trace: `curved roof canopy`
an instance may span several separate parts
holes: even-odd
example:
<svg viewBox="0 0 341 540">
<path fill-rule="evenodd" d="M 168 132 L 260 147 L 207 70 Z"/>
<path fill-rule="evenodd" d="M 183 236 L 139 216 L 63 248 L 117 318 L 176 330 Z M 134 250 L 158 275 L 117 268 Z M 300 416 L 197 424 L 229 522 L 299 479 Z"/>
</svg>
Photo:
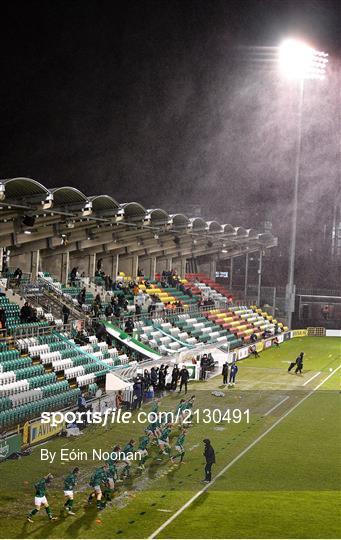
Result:
<svg viewBox="0 0 341 540">
<path fill-rule="evenodd" d="M 38 182 L 32 179 L 23 177 L 18 177 L 16 178 L 8 179 L 1 181 L 5 187 L 5 195 L 6 199 L 15 199 L 25 197 L 29 198 L 31 196 L 42 195 L 42 201 L 49 192 L 47 188 Z"/>
<path fill-rule="evenodd" d="M 183 229 L 187 228 L 189 220 L 189 218 L 183 214 L 178 213 L 180 214 L 170 214 L 169 217 L 170 218 L 168 223 L 175 229 Z"/>
<path fill-rule="evenodd" d="M 162 225 L 167 224 L 169 220 L 169 216 L 167 212 L 162 209 L 156 208 L 158 209 L 148 209 L 145 218 L 151 221 L 149 222 L 153 225 Z"/>
<path fill-rule="evenodd" d="M 207 230 L 210 232 L 215 232 L 213 233 L 222 232 L 222 227 L 218 222 L 213 220 L 214 221 L 208 221 L 207 224 Z"/>
<path fill-rule="evenodd" d="M 124 216 L 125 220 L 142 220 L 144 217 L 146 213 L 146 209 L 140 204 L 136 202 L 131 202 L 127 203 L 124 203 L 119 206 L 124 210 Z"/>
<path fill-rule="evenodd" d="M 53 195 L 54 204 L 65 205 L 71 204 L 84 203 L 89 199 L 85 196 L 82 192 L 75 188 L 67 186 L 62 187 L 54 188 L 50 190 Z"/>
<path fill-rule="evenodd" d="M 119 208 L 119 204 L 116 200 L 111 197 L 107 195 L 98 195 L 96 196 L 91 196 L 88 198 L 90 202 L 91 200 L 93 211 L 96 212 L 101 212 L 106 211 L 115 210 Z"/>
<path fill-rule="evenodd" d="M 223 233 L 226 234 L 231 235 L 235 235 L 236 233 L 235 228 L 230 224 L 224 224 L 222 225 Z"/>
<path fill-rule="evenodd" d="M 205 230 L 207 226 L 207 222 L 203 219 L 199 217 L 194 217 L 196 218 L 190 218 L 189 221 L 188 227 L 194 232 L 204 231 Z"/>
<path fill-rule="evenodd" d="M 236 233 L 237 237 L 247 237 L 248 235 L 248 234 L 245 228 L 241 227 L 236 227 L 234 228 Z"/>
</svg>

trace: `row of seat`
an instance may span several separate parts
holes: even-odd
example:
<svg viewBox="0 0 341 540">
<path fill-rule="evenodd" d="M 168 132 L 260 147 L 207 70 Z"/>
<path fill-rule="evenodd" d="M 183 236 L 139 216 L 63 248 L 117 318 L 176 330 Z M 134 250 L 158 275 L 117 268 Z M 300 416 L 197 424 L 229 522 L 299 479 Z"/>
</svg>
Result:
<svg viewBox="0 0 341 540">
<path fill-rule="evenodd" d="M 0 412 L 0 428 L 16 424 L 22 422 L 27 418 L 32 417 L 36 417 L 44 411 L 48 411 L 59 410 L 76 404 L 78 396 L 80 393 L 79 387 L 74 389 L 71 389 L 53 396 L 46 397 L 39 400 L 24 404 L 9 410 Z"/>
</svg>

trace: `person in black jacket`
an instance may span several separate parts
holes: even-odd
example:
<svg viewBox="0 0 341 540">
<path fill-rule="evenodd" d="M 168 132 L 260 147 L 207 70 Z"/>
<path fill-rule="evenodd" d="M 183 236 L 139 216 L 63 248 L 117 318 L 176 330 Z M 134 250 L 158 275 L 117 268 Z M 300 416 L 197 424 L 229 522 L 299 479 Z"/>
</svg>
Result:
<svg viewBox="0 0 341 540">
<path fill-rule="evenodd" d="M 63 323 L 65 326 L 68 322 L 69 317 L 70 315 L 70 311 L 68 307 L 64 304 L 63 303 L 62 309 Z"/>
<path fill-rule="evenodd" d="M 180 375 L 180 371 L 177 364 L 175 364 L 173 369 L 172 371 L 171 388 L 172 390 L 176 390 L 178 382 Z"/>
<path fill-rule="evenodd" d="M 223 379 L 223 383 L 225 386 L 228 382 L 228 362 L 225 362 L 223 365 L 222 372 Z"/>
<path fill-rule="evenodd" d="M 296 361 L 296 365 L 295 374 L 302 373 L 303 365 L 303 358 L 304 354 L 302 351 L 298 357 L 297 357 Z"/>
<path fill-rule="evenodd" d="M 181 391 L 184 384 L 185 387 L 185 395 L 187 392 L 187 386 L 189 378 L 189 372 L 185 366 L 184 365 L 180 372 L 180 385 L 179 394 Z"/>
<path fill-rule="evenodd" d="M 207 483 L 211 482 L 211 473 L 212 465 L 215 464 L 215 452 L 213 448 L 209 439 L 204 439 L 203 441 L 205 446 L 203 455 L 204 455 L 206 461 L 205 468 L 205 478 L 202 482 Z"/>
</svg>

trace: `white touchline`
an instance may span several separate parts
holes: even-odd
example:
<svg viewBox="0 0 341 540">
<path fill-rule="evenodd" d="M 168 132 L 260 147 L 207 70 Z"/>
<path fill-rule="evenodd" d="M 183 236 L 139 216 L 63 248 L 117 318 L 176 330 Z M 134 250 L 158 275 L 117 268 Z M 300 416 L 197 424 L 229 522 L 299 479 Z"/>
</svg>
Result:
<svg viewBox="0 0 341 540">
<path fill-rule="evenodd" d="M 311 381 L 319 375 L 322 373 L 320 372 L 319 372 L 314 375 L 303 384 L 303 386 L 305 386 Z"/>
<path fill-rule="evenodd" d="M 288 399 L 289 399 L 289 396 L 284 397 L 279 403 L 278 403 L 265 413 L 264 416 L 267 416 L 276 409 L 283 403 Z"/>
<path fill-rule="evenodd" d="M 153 539 L 169 525 L 173 521 L 198 498 L 212 486 L 216 481 L 220 477 L 251 449 L 269 433 L 300 405 L 316 391 L 331 377 L 341 368 L 341 363 L 337 368 L 324 379 L 313 389 L 290 409 L 285 413 L 264 432 L 259 436 L 239 454 L 218 473 L 213 480 L 199 491 L 178 510 L 155 531 L 149 536 L 149 539 Z"/>
</svg>

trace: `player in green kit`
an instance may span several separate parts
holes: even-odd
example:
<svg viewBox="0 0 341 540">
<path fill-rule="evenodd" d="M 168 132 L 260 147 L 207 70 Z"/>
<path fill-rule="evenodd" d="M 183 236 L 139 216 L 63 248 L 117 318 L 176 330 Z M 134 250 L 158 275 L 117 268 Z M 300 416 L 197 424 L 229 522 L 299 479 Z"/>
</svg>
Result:
<svg viewBox="0 0 341 540">
<path fill-rule="evenodd" d="M 162 453 L 166 455 L 170 452 L 169 436 L 171 432 L 171 424 L 169 423 L 164 427 L 158 440 L 158 444 L 161 452 Z M 168 451 L 165 450 L 168 449 Z"/>
<path fill-rule="evenodd" d="M 155 398 L 152 402 L 151 412 L 157 414 L 158 414 L 159 410 L 159 399 Z"/>
<path fill-rule="evenodd" d="M 52 513 L 47 500 L 46 495 L 47 486 L 49 485 L 53 478 L 52 474 L 48 474 L 48 475 L 41 479 L 34 485 L 35 491 L 35 498 L 34 505 L 35 503 L 35 508 L 31 510 L 26 519 L 31 523 L 33 523 L 33 516 L 38 513 L 42 505 L 44 507 L 48 517 L 50 521 L 54 521 L 58 519 L 58 518 L 52 516 Z"/>
<path fill-rule="evenodd" d="M 182 424 L 186 425 L 191 424 L 193 416 L 192 411 L 192 410 L 194 403 L 195 396 L 193 394 L 190 399 L 186 401 L 183 405 L 183 420 Z"/>
<path fill-rule="evenodd" d="M 134 452 L 134 448 L 135 440 L 131 439 L 124 447 L 122 451 L 123 455 L 124 455 L 123 460 L 122 460 L 125 466 L 124 465 L 123 472 L 123 477 L 125 478 L 129 478 L 130 476 L 131 465 L 130 464 L 131 459 L 129 455 L 130 454 Z"/>
<path fill-rule="evenodd" d="M 182 423 L 183 417 L 183 413 L 184 407 L 186 404 L 185 400 L 183 399 L 182 398 L 178 404 L 177 404 L 174 415 L 175 421 L 177 423 L 183 424 Z"/>
<path fill-rule="evenodd" d="M 180 464 L 184 463 L 183 459 L 185 454 L 184 443 L 185 445 L 185 439 L 187 432 L 187 431 L 184 427 L 181 431 L 181 432 L 177 438 L 175 449 L 178 453 L 173 456 L 170 458 L 172 463 L 174 463 L 174 460 L 178 457 L 180 457 Z"/>
<path fill-rule="evenodd" d="M 150 441 L 149 442 L 149 437 L 147 435 L 140 437 L 140 440 L 138 448 L 138 452 L 140 456 L 140 464 L 138 467 L 139 469 L 144 470 L 145 468 L 145 461 L 147 460 L 148 456 L 148 452 L 147 447 Z"/>
<path fill-rule="evenodd" d="M 103 493 L 101 488 L 102 484 L 107 484 L 108 464 L 104 464 L 103 466 L 95 470 L 91 476 L 89 484 L 93 489 L 88 498 L 88 504 L 92 504 L 93 497 L 96 497 L 97 505 L 97 510 L 101 510 L 105 508 L 105 503 L 102 502 L 102 497 Z"/>
<path fill-rule="evenodd" d="M 68 515 L 74 515 L 76 514 L 72 511 L 74 499 L 74 488 L 77 482 L 77 476 L 79 472 L 79 467 L 75 467 L 71 473 L 65 477 L 64 482 L 64 492 L 65 502 L 64 506 L 67 511 Z"/>
</svg>

